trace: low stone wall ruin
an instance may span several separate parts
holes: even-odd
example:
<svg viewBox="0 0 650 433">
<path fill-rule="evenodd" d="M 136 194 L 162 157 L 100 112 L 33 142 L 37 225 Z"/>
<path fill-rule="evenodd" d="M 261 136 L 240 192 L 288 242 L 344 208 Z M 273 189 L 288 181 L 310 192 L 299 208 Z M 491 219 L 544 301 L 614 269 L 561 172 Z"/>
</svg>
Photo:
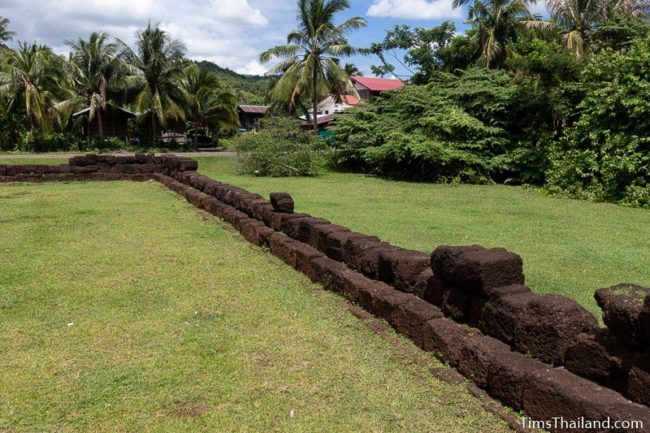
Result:
<svg viewBox="0 0 650 433">
<path fill-rule="evenodd" d="M 137 153 L 133 155 L 88 155 L 71 158 L 68 164 L 56 165 L 0 165 L 0 182 L 34 182 L 57 181 L 98 181 L 121 180 L 144 181 L 153 179 L 154 173 L 162 173 L 165 169 L 180 170 L 196 170 L 199 164 L 194 160 L 170 155 L 156 156 L 152 154 Z"/>
<path fill-rule="evenodd" d="M 501 248 L 489 249 L 478 246 L 441 246 L 430 255 L 393 246 L 378 239 L 303 213 L 294 213 L 294 202 L 287 193 L 272 194 L 270 201 L 261 196 L 198 174 L 196 161 L 180 157 L 137 154 L 133 156 L 90 155 L 71 159 L 68 166 L 0 166 L 0 181 L 101 180 L 157 180 L 199 207 L 233 225 L 250 242 L 265 247 L 294 268 L 386 321 L 424 350 L 433 352 L 495 398 L 534 419 L 547 420 L 558 417 L 570 420 L 638 420 L 650 425 L 650 289 L 629 285 L 597 290 L 596 298 L 602 309 L 606 328 L 600 328 L 595 317 L 576 302 L 563 296 L 535 294 L 526 286 L 522 258 Z"/>
</svg>

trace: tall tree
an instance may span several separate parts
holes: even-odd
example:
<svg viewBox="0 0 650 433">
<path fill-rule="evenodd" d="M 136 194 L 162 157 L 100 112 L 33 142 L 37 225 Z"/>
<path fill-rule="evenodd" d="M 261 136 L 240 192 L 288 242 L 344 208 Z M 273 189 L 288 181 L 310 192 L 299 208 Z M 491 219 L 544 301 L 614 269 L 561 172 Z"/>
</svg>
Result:
<svg viewBox="0 0 650 433">
<path fill-rule="evenodd" d="M 531 20 L 531 16 L 528 7 L 532 0 L 453 0 L 454 8 L 469 4 L 467 21 L 475 26 L 477 31 L 475 36 L 480 47 L 486 68 L 490 69 L 500 66 L 507 57 L 507 46 L 515 40 L 519 29 L 523 21 Z"/>
<path fill-rule="evenodd" d="M 76 41 L 65 41 L 73 49 L 70 58 L 70 66 L 72 70 L 72 75 L 79 95 L 83 98 L 84 102 L 89 109 L 88 120 L 89 124 L 96 116 L 98 121 L 100 143 L 104 143 L 103 116 L 108 100 L 109 83 L 116 78 L 120 69 L 120 62 L 116 55 L 119 47 L 117 43 L 109 42 L 107 34 L 103 33 L 92 33 L 87 41 L 81 38 Z"/>
<path fill-rule="evenodd" d="M 434 72 L 446 67 L 444 60 L 441 56 L 454 41 L 456 30 L 455 25 L 449 20 L 439 25 L 431 28 L 412 28 L 406 25 L 397 25 L 392 29 L 387 31 L 384 40 L 379 43 L 373 43 L 367 52 L 378 56 L 381 65 L 371 67 L 373 73 L 378 76 L 397 75 L 395 66 L 387 60 L 387 55 L 398 63 L 411 76 L 410 81 L 416 84 L 427 84 Z"/>
<path fill-rule="evenodd" d="M 317 115 L 319 98 L 328 93 L 334 92 L 338 93 L 342 87 L 346 92 L 356 93 L 349 77 L 340 66 L 339 59 L 353 55 L 360 51 L 349 44 L 346 36 L 351 32 L 367 25 L 366 21 L 360 17 L 351 18 L 338 25 L 334 22 L 337 15 L 351 6 L 348 0 L 298 0 L 298 28 L 287 35 L 287 44 L 274 47 L 261 54 L 260 61 L 265 63 L 274 58 L 285 59 L 269 71 L 270 75 L 283 73 L 271 91 L 271 99 L 276 100 L 290 101 L 293 106 L 298 105 L 296 99 L 304 94 L 309 95 L 312 105 L 313 131 L 318 132 Z M 329 88 L 335 82 L 335 88 Z"/>
<path fill-rule="evenodd" d="M 354 76 L 363 76 L 363 75 L 359 69 L 355 64 L 347 63 L 346 63 L 343 69 L 347 75 L 351 77 Z"/>
<path fill-rule="evenodd" d="M 614 16 L 622 17 L 629 16 L 645 16 L 648 11 L 648 3 L 644 0 L 547 0 L 546 5 L 551 14 L 551 20 L 535 20 L 527 21 L 526 25 L 531 28 L 546 32 L 559 32 L 566 48 L 574 54 L 578 59 L 582 59 L 591 51 L 593 31 L 607 22 Z"/>
<path fill-rule="evenodd" d="M 14 35 L 15 37 L 15 32 L 8 30 L 8 26 L 10 22 L 7 18 L 0 17 L 0 47 L 6 47 L 5 42 L 12 41 Z"/>
<path fill-rule="evenodd" d="M 237 95 L 229 89 L 223 87 L 216 75 L 198 67 L 193 64 L 185 68 L 182 83 L 187 101 L 187 119 L 193 121 L 198 128 L 215 127 L 226 129 L 232 129 L 238 127 L 237 100 Z M 196 146 L 198 137 L 195 130 L 194 138 Z"/>
<path fill-rule="evenodd" d="M 43 45 L 21 43 L 17 50 L 9 50 L 6 56 L 5 63 L 0 71 L 0 93 L 8 102 L 8 111 L 21 108 L 26 112 L 29 130 L 40 125 L 46 132 L 52 128 L 51 116 L 54 108 L 55 94 L 60 87 L 62 63 L 52 52 L 50 48 Z"/>
<path fill-rule="evenodd" d="M 158 136 L 158 124 L 165 128 L 168 118 L 184 119 L 183 103 L 184 99 L 180 80 L 182 76 L 183 66 L 182 62 L 187 49 L 181 41 L 172 39 L 168 34 L 157 26 L 149 24 L 147 28 L 136 33 L 136 52 L 124 45 L 124 49 L 121 57 L 126 61 L 129 73 L 125 80 L 127 86 L 138 91 L 134 101 L 134 109 L 139 112 L 148 114 L 150 117 L 152 132 L 154 139 Z"/>
</svg>

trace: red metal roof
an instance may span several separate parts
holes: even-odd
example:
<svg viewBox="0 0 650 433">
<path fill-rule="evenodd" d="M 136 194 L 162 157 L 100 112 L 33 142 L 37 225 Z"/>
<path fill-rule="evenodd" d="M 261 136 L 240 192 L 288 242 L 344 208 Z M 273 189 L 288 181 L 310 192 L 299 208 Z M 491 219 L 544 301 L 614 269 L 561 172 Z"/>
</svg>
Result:
<svg viewBox="0 0 650 433">
<path fill-rule="evenodd" d="M 358 105 L 361 101 L 359 99 L 351 95 L 341 95 L 341 99 L 343 103 L 348 104 L 346 105 L 354 106 Z"/>
<path fill-rule="evenodd" d="M 357 83 L 365 87 L 371 91 L 379 92 L 399 89 L 399 88 L 403 87 L 405 83 L 403 81 L 396 79 L 391 79 L 368 77 L 356 76 L 351 77 L 351 79 L 354 83 Z"/>
<path fill-rule="evenodd" d="M 266 114 L 269 108 L 269 106 L 247 105 L 239 105 L 238 108 L 242 111 L 246 113 L 262 114 Z"/>
</svg>

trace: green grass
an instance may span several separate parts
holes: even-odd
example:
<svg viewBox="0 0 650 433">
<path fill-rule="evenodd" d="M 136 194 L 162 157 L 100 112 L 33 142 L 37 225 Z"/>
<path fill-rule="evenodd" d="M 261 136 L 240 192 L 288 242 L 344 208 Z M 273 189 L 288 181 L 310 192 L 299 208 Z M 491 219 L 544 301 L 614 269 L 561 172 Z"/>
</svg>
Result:
<svg viewBox="0 0 650 433">
<path fill-rule="evenodd" d="M 0 164 L 5 165 L 35 164 L 50 165 L 54 165 L 67 164 L 69 159 L 61 158 L 28 158 L 30 157 L 23 158 L 3 158 L 3 155 L 0 154 Z"/>
<path fill-rule="evenodd" d="M 405 341 L 396 347 L 345 310 L 338 296 L 324 291 L 266 252 L 249 244 L 156 183 L 0 184 L 0 330 L 0 432 L 184 432 L 189 431 L 240 432 L 507 432 L 505 424 L 486 412 L 462 385 L 454 386 L 435 380 L 427 369 L 437 364 L 427 355 L 418 353 L 432 364 L 416 363 L 404 348 L 416 350 Z"/>
<path fill-rule="evenodd" d="M 650 286 L 650 211 L 613 205 L 547 197 L 537 191 L 522 188 L 496 185 L 484 186 L 423 184 L 389 181 L 361 175 L 325 172 L 318 178 L 259 178 L 237 175 L 234 160 L 223 158 L 200 158 L 200 171 L 212 177 L 265 195 L 275 191 L 286 191 L 294 196 L 297 210 L 328 219 L 357 231 L 377 236 L 393 244 L 430 253 L 436 246 L 444 244 L 462 245 L 475 243 L 490 247 L 504 247 L 523 256 L 527 283 L 537 292 L 562 294 L 577 300 L 600 318 L 600 312 L 592 296 L 596 289 L 624 282 Z"/>
</svg>

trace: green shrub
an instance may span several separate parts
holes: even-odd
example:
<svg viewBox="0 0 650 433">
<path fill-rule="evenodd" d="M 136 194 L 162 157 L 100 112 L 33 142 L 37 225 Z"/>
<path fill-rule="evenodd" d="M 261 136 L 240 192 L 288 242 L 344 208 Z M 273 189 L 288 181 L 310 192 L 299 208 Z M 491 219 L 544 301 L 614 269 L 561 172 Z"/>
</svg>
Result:
<svg viewBox="0 0 650 433">
<path fill-rule="evenodd" d="M 609 50 L 593 57 L 585 69 L 582 79 L 586 98 L 576 107 L 579 118 L 562 139 L 555 143 L 549 155 L 551 165 L 547 175 L 548 183 L 547 188 L 552 192 L 600 201 L 609 201 L 638 206 L 650 206 L 650 116 L 650 40 L 638 43 L 626 54 Z"/>
<path fill-rule="evenodd" d="M 508 104 L 512 97 L 512 90 L 509 86 L 510 78 L 505 72 L 485 72 L 481 70 L 468 70 L 458 77 L 440 72 L 432 83 L 426 86 L 407 86 L 400 91 L 386 93 L 376 101 L 365 105 L 338 119 L 334 128 L 337 143 L 341 143 L 341 150 L 334 155 L 334 163 L 342 166 L 359 165 L 361 169 L 383 176 L 395 178 L 442 182 L 457 181 L 471 183 L 484 183 L 507 176 L 511 159 L 508 154 L 510 142 L 507 132 L 504 128 L 507 117 Z"/>
<path fill-rule="evenodd" d="M 85 144 L 83 140 L 76 134 L 68 132 L 62 132 L 46 133 L 39 129 L 33 129 L 22 133 L 19 141 L 16 146 L 16 150 L 24 152 L 43 152 L 66 151 L 75 151 L 84 149 Z"/>
<path fill-rule="evenodd" d="M 289 176 L 315 176 L 318 171 L 318 155 L 316 151 L 317 140 L 311 133 L 302 131 L 297 121 L 290 119 L 277 117 L 267 119 L 263 122 L 261 131 L 246 133 L 235 139 L 235 147 L 240 155 L 240 161 L 239 168 L 241 173 L 258 176 L 284 177 Z"/>
<path fill-rule="evenodd" d="M 130 144 L 123 140 L 119 138 L 115 137 L 110 137 L 105 140 L 105 142 L 104 147 L 108 150 L 115 150 L 128 149 L 131 147 Z"/>
</svg>

